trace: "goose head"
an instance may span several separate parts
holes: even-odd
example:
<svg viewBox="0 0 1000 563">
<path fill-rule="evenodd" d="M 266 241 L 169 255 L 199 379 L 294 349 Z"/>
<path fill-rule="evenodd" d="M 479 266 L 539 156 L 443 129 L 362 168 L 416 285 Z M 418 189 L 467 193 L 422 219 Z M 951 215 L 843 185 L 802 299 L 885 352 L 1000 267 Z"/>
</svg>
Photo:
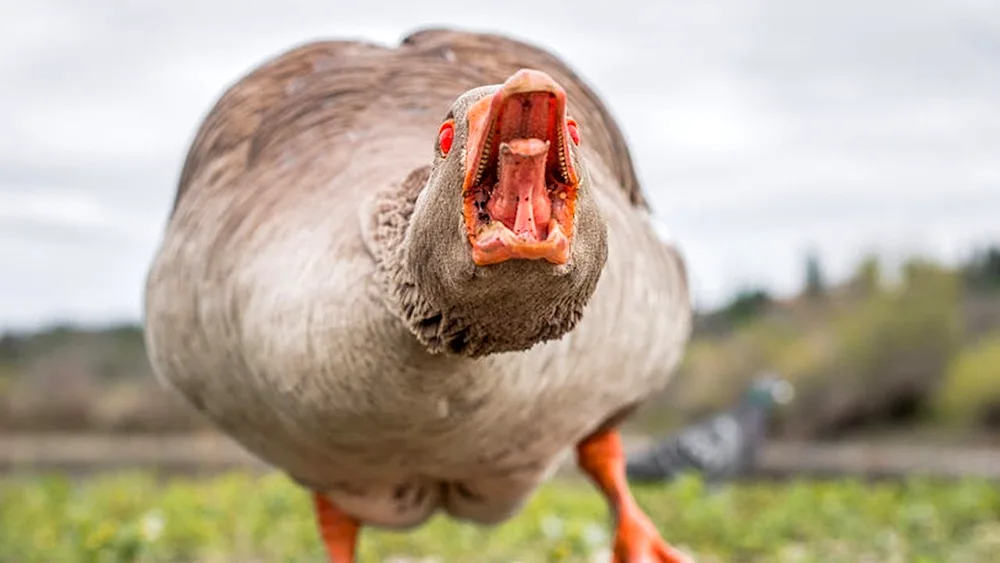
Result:
<svg viewBox="0 0 1000 563">
<path fill-rule="evenodd" d="M 540 342 L 560 337 L 575 326 L 595 288 L 607 257 L 606 226 L 590 184 L 591 176 L 578 125 L 567 112 L 567 92 L 545 72 L 522 68 L 502 83 L 474 88 L 457 97 L 442 121 L 433 142 L 434 154 L 426 184 L 418 196 L 405 242 L 406 263 L 424 298 L 440 313 L 447 351 L 475 355 L 527 349 Z"/>
</svg>

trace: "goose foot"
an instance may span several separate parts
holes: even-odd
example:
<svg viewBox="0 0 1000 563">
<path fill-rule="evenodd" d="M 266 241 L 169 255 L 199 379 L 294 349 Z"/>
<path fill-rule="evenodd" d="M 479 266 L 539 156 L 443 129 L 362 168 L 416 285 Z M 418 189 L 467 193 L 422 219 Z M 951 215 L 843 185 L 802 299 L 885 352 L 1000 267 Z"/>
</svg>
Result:
<svg viewBox="0 0 1000 563">
<path fill-rule="evenodd" d="M 617 528 L 612 563 L 694 563 L 693 559 L 666 543 L 660 536 L 656 528 L 636 505 L 619 516 L 619 523 Z"/>
<path fill-rule="evenodd" d="M 322 494 L 314 493 L 314 508 L 321 537 L 329 557 L 330 563 L 355 563 L 356 543 L 360 528 L 359 522 L 346 514 L 338 508 Z"/>
<path fill-rule="evenodd" d="M 656 528 L 635 501 L 629 489 L 625 474 L 625 460 L 619 434 L 616 430 L 602 430 L 581 442 L 577 447 L 578 465 L 598 487 L 607 499 L 617 522 L 613 552 L 612 563 L 693 563 L 693 559 L 671 546 L 661 538 Z"/>
</svg>

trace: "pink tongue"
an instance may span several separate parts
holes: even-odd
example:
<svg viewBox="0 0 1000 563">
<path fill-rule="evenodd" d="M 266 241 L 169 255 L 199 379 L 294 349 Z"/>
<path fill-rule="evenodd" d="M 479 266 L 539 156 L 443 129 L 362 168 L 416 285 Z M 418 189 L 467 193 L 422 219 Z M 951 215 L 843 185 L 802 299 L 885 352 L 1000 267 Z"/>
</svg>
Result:
<svg viewBox="0 0 1000 563">
<path fill-rule="evenodd" d="M 540 241 L 545 239 L 551 215 L 551 202 L 548 196 L 545 181 L 545 171 L 549 142 L 534 138 L 527 139 L 513 139 L 500 145 L 499 156 L 499 180 L 487 204 L 487 209 L 492 219 L 500 221 L 516 235 L 523 239 Z"/>
</svg>

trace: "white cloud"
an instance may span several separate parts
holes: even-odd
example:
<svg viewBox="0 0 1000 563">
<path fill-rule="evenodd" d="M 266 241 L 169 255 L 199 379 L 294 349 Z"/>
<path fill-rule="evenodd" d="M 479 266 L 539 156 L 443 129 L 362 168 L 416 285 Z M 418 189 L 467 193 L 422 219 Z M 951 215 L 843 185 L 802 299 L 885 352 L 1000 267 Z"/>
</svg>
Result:
<svg viewBox="0 0 1000 563">
<path fill-rule="evenodd" d="M 82 227 L 103 227 L 111 218 L 107 210 L 95 198 L 82 194 L 66 193 L 56 190 L 55 193 L 46 194 L 42 193 L 5 192 L 0 194 L 0 221 L 6 222 L 25 221 Z"/>
</svg>

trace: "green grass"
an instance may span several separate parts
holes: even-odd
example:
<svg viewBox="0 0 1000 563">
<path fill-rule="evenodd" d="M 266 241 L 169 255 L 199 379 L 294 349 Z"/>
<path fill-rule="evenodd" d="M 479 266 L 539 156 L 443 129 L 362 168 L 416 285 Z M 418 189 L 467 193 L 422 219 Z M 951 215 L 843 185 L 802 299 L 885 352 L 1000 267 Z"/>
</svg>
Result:
<svg viewBox="0 0 1000 563">
<path fill-rule="evenodd" d="M 634 487 L 639 500 L 669 541 L 696 554 L 700 562 L 987 562 L 1000 550 L 1000 488 L 989 482 L 936 483 L 917 479 L 902 483 L 865 484 L 853 481 L 746 484 L 708 491 L 693 477 L 668 486 Z M 95 478 L 76 483 L 60 477 L 0 479 L 0 563 L 237 562 L 323 562 L 307 495 L 280 475 L 253 476 L 234 474 L 207 479 L 174 479 L 160 482 L 150 476 L 133 474 Z M 494 529 L 483 529 L 438 517 L 416 532 L 365 531 L 361 539 L 361 561 L 494 562 L 609 561 L 607 515 L 603 501 L 585 482 L 561 479 L 543 488 L 517 517 Z"/>
</svg>

